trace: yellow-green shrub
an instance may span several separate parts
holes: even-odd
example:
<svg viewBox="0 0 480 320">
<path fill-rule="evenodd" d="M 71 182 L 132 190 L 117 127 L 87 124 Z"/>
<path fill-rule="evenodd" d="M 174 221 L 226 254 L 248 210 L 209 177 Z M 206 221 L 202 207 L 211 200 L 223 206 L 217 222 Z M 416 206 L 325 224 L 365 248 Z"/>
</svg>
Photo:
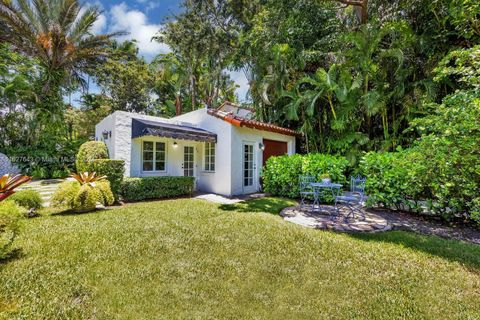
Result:
<svg viewBox="0 0 480 320">
<path fill-rule="evenodd" d="M 76 166 L 77 172 L 85 172 L 89 171 L 91 162 L 97 159 L 108 159 L 108 151 L 107 147 L 105 143 L 100 141 L 90 141 L 81 145 L 78 152 L 76 156 Z"/>
<path fill-rule="evenodd" d="M 110 187 L 110 183 L 106 180 L 102 180 L 91 184 L 86 184 L 82 185 L 76 181 L 69 181 L 62 183 L 52 197 L 51 202 L 53 206 L 63 206 L 78 212 L 86 212 L 94 210 L 98 203 L 105 206 L 113 204 L 114 200 L 114 197 Z"/>
<path fill-rule="evenodd" d="M 43 204 L 43 201 L 38 191 L 34 190 L 20 190 L 22 191 L 18 191 L 8 198 L 8 200 L 12 200 L 16 202 L 19 206 L 23 207 L 26 209 L 32 209 L 36 210 L 41 208 Z"/>
<path fill-rule="evenodd" d="M 13 242 L 19 231 L 20 224 L 19 223 L 23 215 L 22 211 L 18 205 L 13 201 L 2 201 L 0 204 L 0 259 L 6 258 L 11 251 Z"/>
</svg>

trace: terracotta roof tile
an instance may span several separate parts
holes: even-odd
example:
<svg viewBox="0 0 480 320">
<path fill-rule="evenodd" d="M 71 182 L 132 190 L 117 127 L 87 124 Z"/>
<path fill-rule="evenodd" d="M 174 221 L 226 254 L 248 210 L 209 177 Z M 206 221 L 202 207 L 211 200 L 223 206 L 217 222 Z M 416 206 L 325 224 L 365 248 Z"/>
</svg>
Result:
<svg viewBox="0 0 480 320">
<path fill-rule="evenodd" d="M 222 108 L 223 104 L 220 108 L 216 109 L 208 109 L 208 114 L 223 120 L 232 124 L 239 127 L 244 127 L 266 131 L 278 133 L 293 136 L 297 136 L 301 135 L 294 130 L 267 123 L 251 119 L 247 119 L 231 113 L 220 110 Z"/>
</svg>

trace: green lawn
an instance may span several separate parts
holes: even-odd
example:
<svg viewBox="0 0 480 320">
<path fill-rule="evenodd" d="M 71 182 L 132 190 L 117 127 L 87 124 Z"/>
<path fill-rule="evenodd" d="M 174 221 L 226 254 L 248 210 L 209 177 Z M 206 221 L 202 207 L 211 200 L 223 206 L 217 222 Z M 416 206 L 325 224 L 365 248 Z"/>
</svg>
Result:
<svg viewBox="0 0 480 320">
<path fill-rule="evenodd" d="M 80 215 L 52 215 L 28 220 L 17 244 L 22 250 L 12 259 L 0 265 L 0 318 L 43 319 L 253 319 L 318 319 L 325 318 L 348 319 L 480 319 L 480 246 L 402 232 L 367 235 L 348 235 L 308 229 L 283 221 L 276 213 L 291 202 L 280 199 L 263 199 L 232 206 L 219 205 L 200 200 L 186 199 L 133 204 L 120 208 Z"/>
</svg>

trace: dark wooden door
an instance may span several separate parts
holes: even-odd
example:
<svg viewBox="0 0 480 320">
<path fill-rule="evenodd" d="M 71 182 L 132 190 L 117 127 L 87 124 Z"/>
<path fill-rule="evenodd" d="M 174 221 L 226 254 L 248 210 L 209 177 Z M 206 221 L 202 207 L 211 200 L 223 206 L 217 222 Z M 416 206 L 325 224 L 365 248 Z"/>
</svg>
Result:
<svg viewBox="0 0 480 320">
<path fill-rule="evenodd" d="M 288 153 L 287 142 L 286 142 L 264 139 L 263 142 L 265 148 L 263 152 L 263 164 L 264 166 L 266 162 L 270 157 L 283 155 Z"/>
</svg>

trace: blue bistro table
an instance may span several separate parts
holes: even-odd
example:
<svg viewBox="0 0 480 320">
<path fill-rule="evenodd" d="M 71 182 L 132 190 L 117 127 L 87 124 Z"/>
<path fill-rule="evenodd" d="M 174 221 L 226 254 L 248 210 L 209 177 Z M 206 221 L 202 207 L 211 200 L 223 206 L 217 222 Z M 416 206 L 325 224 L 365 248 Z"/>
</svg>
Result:
<svg viewBox="0 0 480 320">
<path fill-rule="evenodd" d="M 342 186 L 341 184 L 335 183 L 314 182 L 310 184 L 314 192 L 314 200 L 312 206 L 312 210 L 320 212 L 321 210 L 320 200 L 320 196 L 324 190 L 332 192 L 331 193 L 334 200 L 340 193 Z M 335 202 L 333 209 L 333 214 L 338 214 L 338 209 Z M 332 212 L 328 210 L 324 210 L 328 213 Z"/>
</svg>

